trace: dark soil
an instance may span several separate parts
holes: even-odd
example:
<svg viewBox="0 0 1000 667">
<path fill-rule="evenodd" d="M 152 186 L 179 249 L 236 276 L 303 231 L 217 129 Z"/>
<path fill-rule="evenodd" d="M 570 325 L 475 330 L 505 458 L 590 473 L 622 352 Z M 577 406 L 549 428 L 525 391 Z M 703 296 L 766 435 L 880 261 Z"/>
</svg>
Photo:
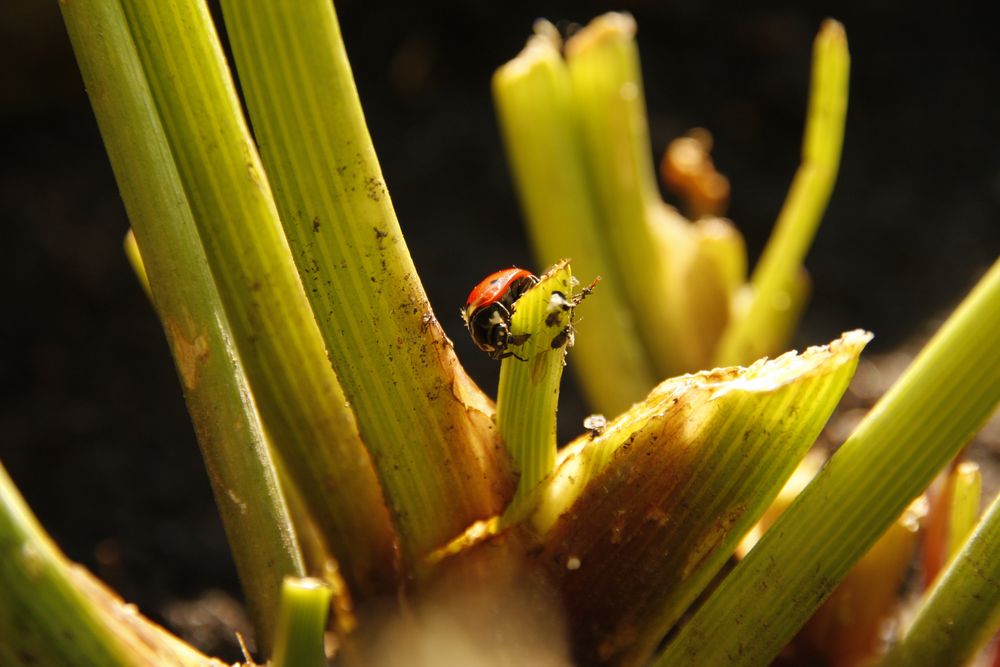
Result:
<svg viewBox="0 0 1000 667">
<path fill-rule="evenodd" d="M 238 585 L 161 330 L 121 252 L 127 222 L 55 3 L 6 0 L 0 16 L 0 199 L 5 209 L 0 279 L 5 286 L 5 314 L 0 323 L 0 458 L 38 516 L 69 556 L 85 564 L 152 617 L 176 627 L 189 623 L 177 605 L 217 588 L 238 597 Z M 473 348 L 456 313 L 475 281 L 502 266 L 532 266 L 491 108 L 489 81 L 492 71 L 519 50 L 536 16 L 584 22 L 597 13 L 625 7 L 637 16 L 653 148 L 658 156 L 668 141 L 696 125 L 715 134 L 715 162 L 733 183 L 732 217 L 746 235 L 753 258 L 760 252 L 797 164 L 807 91 L 811 41 L 825 13 L 818 5 L 788 10 L 771 7 L 738 14 L 710 12 L 701 5 L 566 3 L 404 3 L 396 10 L 377 3 L 343 2 L 340 17 L 368 121 L 407 241 L 437 313 L 471 372 L 490 394 L 495 386 L 498 366 Z M 992 16 L 976 15 L 955 3 L 928 13 L 891 9 L 891 3 L 868 1 L 841 9 L 853 56 L 851 100 L 841 176 L 828 214 L 807 263 L 816 289 L 796 343 L 823 343 L 849 327 L 875 331 L 872 354 L 887 353 L 930 330 L 996 258 L 1000 249 L 1000 93 L 995 81 L 1000 64 Z M 561 409 L 560 438 L 573 437 L 587 412 L 569 380 Z"/>
</svg>

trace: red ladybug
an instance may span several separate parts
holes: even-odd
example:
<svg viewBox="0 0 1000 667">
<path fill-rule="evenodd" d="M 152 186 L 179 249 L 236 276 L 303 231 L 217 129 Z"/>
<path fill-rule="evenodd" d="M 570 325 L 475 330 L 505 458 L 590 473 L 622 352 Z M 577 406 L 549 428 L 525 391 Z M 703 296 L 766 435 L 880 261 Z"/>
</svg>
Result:
<svg viewBox="0 0 1000 667">
<path fill-rule="evenodd" d="M 502 359 L 512 356 L 519 357 L 506 349 L 510 345 L 519 345 L 524 343 L 531 334 L 515 336 L 510 333 L 510 320 L 515 302 L 531 287 L 538 283 L 539 279 L 528 271 L 516 267 L 512 267 L 489 275 L 473 288 L 461 313 L 472 338 L 477 347 L 485 351 L 494 359 Z"/>
</svg>

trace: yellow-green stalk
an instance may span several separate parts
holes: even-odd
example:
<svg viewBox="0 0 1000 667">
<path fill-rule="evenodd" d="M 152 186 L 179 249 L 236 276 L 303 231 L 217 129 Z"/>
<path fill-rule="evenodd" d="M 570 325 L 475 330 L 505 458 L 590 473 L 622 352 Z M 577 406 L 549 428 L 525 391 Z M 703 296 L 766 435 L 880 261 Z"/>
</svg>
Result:
<svg viewBox="0 0 1000 667">
<path fill-rule="evenodd" d="M 237 352 L 270 440 L 341 565 L 341 570 L 358 595 L 395 589 L 395 539 L 380 488 L 343 392 L 327 358 L 327 351 L 300 283 L 254 143 L 243 119 L 240 104 L 206 5 L 201 1 L 182 3 L 125 2 L 123 8 L 151 99 L 148 109 L 157 116 L 170 151 L 160 159 L 173 160 L 227 318 Z M 141 251 L 147 257 L 162 241 L 145 242 L 142 221 L 132 220 Z M 82 0 L 69 4 L 82 15 L 106 0 Z"/>
<path fill-rule="evenodd" d="M 979 510 L 982 482 L 979 467 L 975 462 L 963 461 L 957 465 L 950 474 L 952 478 L 950 508 L 948 524 L 948 535 L 947 556 L 949 561 L 956 555 L 976 525 Z"/>
<path fill-rule="evenodd" d="M 50 665 L 62 667 L 146 667 L 150 665 L 169 665 L 173 667 L 224 667 L 223 663 L 205 656 L 139 614 L 132 605 L 127 605 L 80 566 L 68 561 L 42 529 L 3 468 L 0 464 L 0 591 L 0 665 Z"/>
<path fill-rule="evenodd" d="M 128 215 L 136 231 L 125 240 L 128 254 L 159 315 L 175 361 L 181 385 L 257 634 L 259 648 L 268 651 L 282 578 L 303 572 L 294 532 L 266 445 L 257 413 L 235 352 L 227 322 L 167 139 L 158 118 L 138 54 L 121 7 L 118 2 L 84 0 L 60 5 Z"/>
<path fill-rule="evenodd" d="M 123 246 L 127 259 L 137 278 L 143 291 L 150 300 L 153 298 L 147 272 L 139 250 L 134 231 L 130 228 L 124 237 Z"/>
<path fill-rule="evenodd" d="M 821 663 L 830 667 L 848 667 L 870 664 L 884 651 L 886 626 L 899 611 L 900 601 L 899 591 L 911 567 L 922 516 L 926 509 L 926 499 L 922 497 L 911 504 L 870 549 L 851 569 L 833 593 L 811 617 L 786 650 L 799 659 L 799 664 Z"/>
<path fill-rule="evenodd" d="M 685 220 L 664 205 L 659 196 L 651 154 L 638 54 L 634 39 L 635 21 L 627 14 L 609 13 L 597 18 L 567 41 L 565 51 L 591 187 L 595 193 L 606 245 L 611 252 L 617 275 L 644 345 L 660 377 L 691 370 L 699 366 L 688 345 L 680 286 L 693 241 Z"/>
<path fill-rule="evenodd" d="M 190 278 L 200 277 L 198 281 L 169 280 L 180 271 L 176 263 L 191 255 L 201 258 L 200 245 L 165 246 L 170 252 L 155 254 L 159 262 L 153 266 L 157 282 L 155 296 L 134 234 L 130 229 L 125 238 L 126 255 L 144 291 L 157 303 L 182 381 L 185 398 L 248 605 L 257 635 L 257 647 L 266 656 L 270 651 L 281 581 L 288 576 L 304 576 L 306 563 L 301 538 L 311 521 L 302 507 L 294 521 L 287 480 L 282 485 L 268 452 L 266 440 L 206 266 L 186 267 Z M 174 312 L 184 312 L 202 333 L 191 346 L 179 331 L 170 329 Z M 179 228 L 194 231 L 189 220 L 176 222 Z M 197 297 L 183 288 L 194 285 L 198 291 Z M 209 306 L 204 312 L 198 308 L 197 303 Z M 116 149 L 109 148 L 109 154 L 117 158 Z"/>
<path fill-rule="evenodd" d="M 850 59 L 844 27 L 838 22 L 827 18 L 814 42 L 811 88 L 801 162 L 768 243 L 752 274 L 746 301 L 734 309 L 732 322 L 719 342 L 715 357 L 715 365 L 747 363 L 759 355 L 773 353 L 766 347 L 781 339 L 782 333 L 792 329 L 800 313 L 803 297 L 797 275 L 829 201 L 839 168 L 847 108 Z"/>
<path fill-rule="evenodd" d="M 884 667 L 927 667 L 950 664 L 963 665 L 1000 629 L 1000 514 L 1000 494 L 994 500 L 974 532 L 920 604 L 918 613 L 903 639 L 896 644 L 880 665 Z"/>
<path fill-rule="evenodd" d="M 519 480 L 515 496 L 505 513 L 507 520 L 517 520 L 526 509 L 530 509 L 538 485 L 551 473 L 556 454 L 556 417 L 560 381 L 567 349 L 572 344 L 573 278 L 568 261 L 562 261 L 544 274 L 539 282 L 516 301 L 511 321 L 511 335 L 515 338 L 529 336 L 525 342 L 509 349 L 516 355 L 503 359 L 500 372 L 497 407 L 497 424 Z"/>
<path fill-rule="evenodd" d="M 476 521 L 500 513 L 513 491 L 507 461 L 492 422 L 492 407 L 459 366 L 451 344 L 437 321 L 412 263 L 367 129 L 332 3 L 328 0 L 297 0 L 293 2 L 249 2 L 225 0 L 222 7 L 249 110 L 287 238 L 327 351 L 356 417 L 360 434 L 371 455 L 397 530 L 404 567 L 411 567 Z"/>
<path fill-rule="evenodd" d="M 495 72 L 492 82 L 494 101 L 520 203 L 538 262 L 545 267 L 564 257 L 571 257 L 577 276 L 601 276 L 601 286 L 590 299 L 591 316 L 578 318 L 578 342 L 574 349 L 572 367 L 593 410 L 614 416 L 644 397 L 655 384 L 655 377 L 625 300 L 622 281 L 610 257 L 593 186 L 588 173 L 573 90 L 567 66 L 559 52 L 560 43 L 548 32 L 542 31 L 530 38 L 520 54 Z"/>
</svg>

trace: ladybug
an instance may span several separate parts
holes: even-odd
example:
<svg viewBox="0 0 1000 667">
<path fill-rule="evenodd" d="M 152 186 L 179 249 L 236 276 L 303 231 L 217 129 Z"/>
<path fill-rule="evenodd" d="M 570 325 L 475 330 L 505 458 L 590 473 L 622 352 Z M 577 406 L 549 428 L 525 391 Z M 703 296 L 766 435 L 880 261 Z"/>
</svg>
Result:
<svg viewBox="0 0 1000 667">
<path fill-rule="evenodd" d="M 462 317 L 476 346 L 486 352 L 494 359 L 502 359 L 512 356 L 521 359 L 507 348 L 511 345 L 520 345 L 526 341 L 530 334 L 514 335 L 510 334 L 510 321 L 515 303 L 527 290 L 539 282 L 538 278 L 527 270 L 513 267 L 492 273 L 474 287 L 461 311 Z"/>
</svg>

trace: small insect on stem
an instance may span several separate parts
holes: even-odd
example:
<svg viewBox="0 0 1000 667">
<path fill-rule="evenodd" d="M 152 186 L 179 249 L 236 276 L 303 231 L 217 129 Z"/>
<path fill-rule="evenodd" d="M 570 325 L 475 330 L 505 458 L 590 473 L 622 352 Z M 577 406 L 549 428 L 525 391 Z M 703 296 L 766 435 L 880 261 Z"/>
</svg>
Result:
<svg viewBox="0 0 1000 667">
<path fill-rule="evenodd" d="M 473 341 L 477 347 L 488 353 L 491 358 L 499 360 L 511 357 L 526 361 L 508 348 L 522 345 L 531 337 L 530 333 L 515 334 L 511 333 L 511 319 L 515 304 L 522 295 L 539 282 L 539 278 L 528 271 L 517 267 L 511 267 L 489 275 L 474 287 L 461 311 L 461 315 Z M 553 292 L 549 303 L 550 311 L 545 320 L 546 326 L 552 327 L 560 323 L 562 313 L 570 311 L 589 295 L 599 281 L 599 277 L 579 293 L 569 298 L 557 291 Z M 573 330 L 571 323 L 562 328 L 552 342 L 552 347 L 557 348 L 572 341 Z"/>
<path fill-rule="evenodd" d="M 583 426 L 590 434 L 590 438 L 592 439 L 604 433 L 607 427 L 607 420 L 603 414 L 592 414 L 584 419 Z"/>
<path fill-rule="evenodd" d="M 549 306 L 549 313 L 546 318 L 545 323 L 547 327 L 555 327 L 562 321 L 561 314 L 569 312 L 570 321 L 555 335 L 550 344 L 551 349 L 557 349 L 565 345 L 569 347 L 573 347 L 575 332 L 572 321 L 575 314 L 575 308 L 586 298 L 590 295 L 595 287 L 601 281 L 599 275 L 586 287 L 568 299 L 560 292 L 554 291 L 551 296 Z"/>
<path fill-rule="evenodd" d="M 488 353 L 491 358 L 500 360 L 511 356 L 523 360 L 507 348 L 513 345 L 522 345 L 531 337 L 529 333 L 515 335 L 510 332 L 510 321 L 514 304 L 526 291 L 539 282 L 539 278 L 526 270 L 514 266 L 489 275 L 473 288 L 461 312 L 464 321 L 476 346 Z"/>
</svg>

